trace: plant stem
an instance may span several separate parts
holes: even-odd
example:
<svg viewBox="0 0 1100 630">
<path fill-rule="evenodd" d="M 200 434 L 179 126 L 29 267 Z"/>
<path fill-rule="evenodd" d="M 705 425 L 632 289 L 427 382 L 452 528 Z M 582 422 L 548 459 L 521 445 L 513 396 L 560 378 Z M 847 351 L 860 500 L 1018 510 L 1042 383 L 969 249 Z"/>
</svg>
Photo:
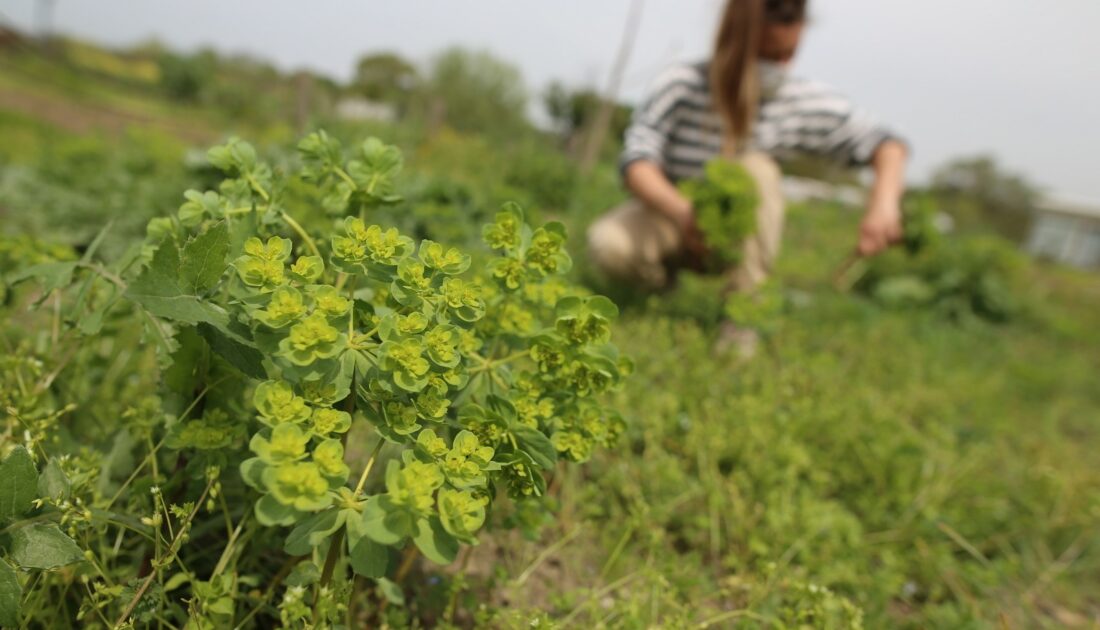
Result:
<svg viewBox="0 0 1100 630">
<path fill-rule="evenodd" d="M 321 590 L 327 587 L 330 582 L 335 569 L 335 565 L 339 557 L 344 535 L 344 529 L 342 528 L 333 534 L 329 547 L 318 586 L 313 612 L 313 623 L 315 627 L 319 625 L 319 606 L 321 595 Z"/>
<path fill-rule="evenodd" d="M 320 258 L 323 258 L 315 242 L 312 238 L 297 221 L 292 218 L 286 211 L 280 211 L 280 216 L 302 239 L 310 250 L 312 254 Z"/>
<path fill-rule="evenodd" d="M 237 526 L 231 533 L 224 550 L 212 574 L 211 579 L 221 574 L 227 566 L 233 551 L 235 551 L 235 547 L 244 526 L 252 512 L 250 510 L 246 510 Z"/>
<path fill-rule="evenodd" d="M 177 552 L 183 536 L 187 530 L 187 526 L 195 517 L 201 509 L 210 490 L 215 482 L 215 478 L 211 477 L 192 510 L 185 520 L 179 524 L 178 532 L 170 543 L 167 553 L 172 555 Z M 130 616 L 144 594 L 159 573 L 159 568 L 154 566 L 152 571 L 143 581 L 113 627 L 121 626 Z"/>
<path fill-rule="evenodd" d="M 94 262 L 78 262 L 77 266 L 89 270 L 115 285 L 117 287 L 124 290 L 128 287 L 127 283 L 117 275 L 109 271 L 99 264 Z"/>
<path fill-rule="evenodd" d="M 481 365 L 471 370 L 470 373 L 475 373 L 490 370 L 494 367 L 515 361 L 530 356 L 529 350 L 523 350 L 501 358 L 486 358 L 476 354 L 470 356 L 481 362 Z"/>
<path fill-rule="evenodd" d="M 542 563 L 574 539 L 581 532 L 582 527 L 578 526 L 559 540 L 542 551 L 526 569 L 515 579 L 514 584 L 517 586 L 522 586 Z"/>
<path fill-rule="evenodd" d="M 106 510 L 121 496 L 123 492 L 134 480 L 143 469 L 149 462 L 151 458 L 155 458 L 156 454 L 166 441 L 163 437 L 151 450 L 149 454 L 138 466 L 131 474 L 103 509 Z M 193 400 L 185 410 L 178 415 L 179 419 L 186 418 L 198 403 L 210 390 L 223 382 L 229 377 L 222 377 L 213 383 L 207 384 Z"/>
<path fill-rule="evenodd" d="M 459 595 L 464 590 L 467 567 L 472 553 L 473 547 L 467 546 L 463 550 L 458 573 L 454 580 L 454 585 L 451 590 L 449 601 L 445 615 L 445 621 L 450 624 L 453 624 L 453 620 L 456 613 Z"/>
<path fill-rule="evenodd" d="M 372 452 L 357 484 L 353 493 L 357 495 L 362 491 L 369 474 L 373 467 L 377 456 L 385 442 L 381 437 Z"/>
<path fill-rule="evenodd" d="M 394 581 L 399 584 L 403 581 L 411 569 L 415 559 L 419 556 L 419 551 L 416 547 L 411 545 L 406 550 L 401 564 L 395 576 Z"/>
<path fill-rule="evenodd" d="M 336 562 L 339 556 L 341 545 L 343 541 L 343 529 L 341 528 L 332 536 L 325 562 L 320 579 L 319 584 L 322 587 L 327 586 L 331 580 Z"/>
<path fill-rule="evenodd" d="M 261 197 L 266 202 L 270 202 L 270 196 L 267 191 L 263 188 L 255 177 L 249 173 L 246 178 L 250 185 Z"/>
<path fill-rule="evenodd" d="M 260 603 L 245 616 L 235 628 L 237 630 L 244 627 L 266 604 L 276 589 L 296 565 L 308 556 L 295 556 L 287 559 L 286 561 L 271 581 L 261 597 Z"/>
<path fill-rule="evenodd" d="M 356 183 L 348 174 L 344 169 L 338 166 L 334 166 L 333 170 L 337 175 L 351 186 L 353 190 L 357 190 L 358 186 Z"/>
</svg>

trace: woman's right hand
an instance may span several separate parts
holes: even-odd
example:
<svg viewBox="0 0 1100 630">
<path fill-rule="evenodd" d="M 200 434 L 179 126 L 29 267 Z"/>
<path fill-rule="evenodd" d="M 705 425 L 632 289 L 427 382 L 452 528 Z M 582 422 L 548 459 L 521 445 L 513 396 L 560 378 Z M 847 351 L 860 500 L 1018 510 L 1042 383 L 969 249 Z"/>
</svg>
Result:
<svg viewBox="0 0 1100 630">
<path fill-rule="evenodd" d="M 703 235 L 697 224 L 694 210 L 690 202 L 685 198 L 682 202 L 671 207 L 666 211 L 679 228 L 684 249 L 692 258 L 701 261 L 707 253 L 707 249 Z"/>
<path fill-rule="evenodd" d="M 689 255 L 701 261 L 706 252 L 705 242 L 696 222 L 694 210 L 690 200 L 685 197 L 667 177 L 658 164 L 647 160 L 638 160 L 628 165 L 625 171 L 625 184 L 637 198 L 668 216 L 679 229 L 684 249 Z"/>
</svg>

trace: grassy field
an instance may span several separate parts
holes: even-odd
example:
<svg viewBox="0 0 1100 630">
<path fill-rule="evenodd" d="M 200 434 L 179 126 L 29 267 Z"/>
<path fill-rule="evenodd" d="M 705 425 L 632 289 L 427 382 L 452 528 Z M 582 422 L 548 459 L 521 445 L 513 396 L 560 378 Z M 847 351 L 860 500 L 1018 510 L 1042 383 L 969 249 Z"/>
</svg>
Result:
<svg viewBox="0 0 1100 630">
<path fill-rule="evenodd" d="M 711 353 L 717 304 L 707 282 L 687 279 L 676 293 L 625 300 L 613 337 L 637 369 L 611 400 L 628 427 L 617 446 L 580 467 L 561 468 L 550 482 L 551 512 L 516 515 L 450 568 L 420 565 L 404 584 L 408 605 L 379 615 L 390 627 L 430 627 L 446 618 L 458 626 L 610 628 L 1090 628 L 1100 623 L 1100 471 L 1095 464 L 1100 442 L 1100 276 L 1029 262 L 1018 315 L 1005 324 L 950 318 L 927 308 L 890 308 L 832 287 L 832 276 L 854 244 L 859 211 L 827 204 L 792 205 L 776 279 L 782 307 L 768 323 L 761 353 L 747 361 Z M 0 64 L 0 212 L 7 241 L 28 235 L 84 247 L 107 219 L 117 221 L 110 252 L 141 236 L 146 220 L 174 212 L 185 188 L 209 182 L 203 170 L 183 167 L 186 149 L 231 125 L 216 112 L 178 106 L 141 90 L 125 90 L 67 73 L 47 87 L 26 80 L 27 61 L 17 73 Z M 425 139 L 415 127 L 369 129 L 403 145 L 408 157 L 411 204 L 383 217 L 443 240 L 463 241 L 505 199 L 516 197 L 568 225 L 579 278 L 587 278 L 580 238 L 587 221 L 621 197 L 611 163 L 584 180 L 561 175 L 566 159 L 547 144 L 501 147 L 483 138 L 446 131 Z M 79 390 L 83 410 L 62 417 L 70 430 L 99 421 L 106 436 L 125 423 L 121 399 L 141 400 L 160 377 L 126 378 L 137 364 L 153 370 L 152 347 L 133 340 L 135 356 L 113 354 Z M 5 352 L 51 335 L 50 320 L 11 313 L 4 330 Z M 58 120 L 58 111 L 87 115 L 79 127 Z M 285 130 L 276 129 L 267 149 L 279 157 Z M 118 602 L 88 594 L 89 600 L 117 613 Z M 339 128 L 342 137 L 359 138 L 367 128 Z M 15 441 L 14 414 L 3 437 Z M 326 226 L 319 212 L 306 227 Z M 117 574 L 119 589 L 134 575 Z"/>
<path fill-rule="evenodd" d="M 1080 325 L 1100 303 L 1097 277 L 1054 269 L 1035 270 L 1034 283 L 1048 288 L 1033 319 L 1006 326 L 956 325 L 922 312 L 889 311 L 833 290 L 828 279 L 857 223 L 851 209 L 793 207 L 779 274 L 788 300 L 762 355 L 746 363 L 710 356 L 711 333 L 694 321 L 631 312 L 615 332 L 639 369 L 617 400 L 630 413 L 628 440 L 566 481 L 555 532 L 508 561 L 507 575 L 548 573 L 540 588 L 511 590 L 512 603 L 568 615 L 582 627 L 685 627 L 701 623 L 771 627 L 850 627 L 858 607 L 868 628 L 1089 627 L 1096 601 L 1086 585 L 1096 581 L 1100 478 L 1093 464 L 1100 394 L 1094 379 L 1100 348 L 1095 329 Z M 561 547 L 550 559 L 537 554 L 555 542 Z M 565 596 L 556 584 L 580 587 Z"/>
</svg>

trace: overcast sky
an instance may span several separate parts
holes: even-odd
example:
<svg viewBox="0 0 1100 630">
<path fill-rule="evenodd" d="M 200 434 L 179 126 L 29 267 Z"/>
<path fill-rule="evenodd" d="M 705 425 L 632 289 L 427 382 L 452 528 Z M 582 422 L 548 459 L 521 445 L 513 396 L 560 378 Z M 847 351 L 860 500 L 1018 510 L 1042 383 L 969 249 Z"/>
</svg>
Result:
<svg viewBox="0 0 1100 630">
<path fill-rule="evenodd" d="M 1100 161 L 1092 157 L 1100 142 L 1100 0 L 811 0 L 813 22 L 796 62 L 796 73 L 832 83 L 909 138 L 915 150 L 912 174 L 919 178 L 950 157 L 988 152 L 1056 192 L 1100 200 Z M 572 84 L 602 85 L 617 49 L 630 0 L 188 0 L 55 0 L 54 29 L 110 44 L 129 44 L 155 37 L 186 51 L 209 45 L 225 51 L 246 52 L 269 58 L 285 69 L 309 68 L 347 79 L 357 57 L 368 51 L 393 50 L 417 62 L 427 62 L 434 52 L 453 44 L 487 49 L 521 67 L 531 91 L 541 90 L 554 78 Z M 647 0 L 636 46 L 620 97 L 636 103 L 660 68 L 677 60 L 702 58 L 707 52 L 720 4 L 719 0 Z M 0 0 L 2 15 L 28 30 L 35 25 L 35 0 Z"/>
</svg>

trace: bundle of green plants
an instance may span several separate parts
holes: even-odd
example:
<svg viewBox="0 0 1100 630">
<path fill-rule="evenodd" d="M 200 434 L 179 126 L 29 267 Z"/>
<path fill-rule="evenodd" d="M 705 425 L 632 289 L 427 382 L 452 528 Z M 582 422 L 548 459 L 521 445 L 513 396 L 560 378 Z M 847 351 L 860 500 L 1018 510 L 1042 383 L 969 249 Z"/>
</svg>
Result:
<svg viewBox="0 0 1100 630">
<path fill-rule="evenodd" d="M 561 223 L 529 226 L 520 207 L 507 204 L 482 231 L 487 251 L 478 256 L 371 222 L 373 209 L 397 203 L 401 153 L 374 138 L 348 149 L 322 131 L 303 139 L 293 168 L 273 169 L 247 143 L 234 139 L 207 154 L 225 178 L 214 190 L 189 190 L 177 214 L 150 221 L 147 238 L 119 260 L 100 259 L 97 238 L 79 260 L 54 260 L 24 267 L 6 278 L 33 305 L 49 304 L 41 335 L 24 329 L 27 344 L 0 364 L 5 450 L 0 476 L 0 552 L 0 624 L 57 627 L 78 620 L 110 627 L 157 624 L 169 627 L 360 627 L 382 622 L 381 610 L 413 610 L 419 604 L 402 583 L 419 557 L 446 565 L 490 527 L 525 522 L 524 514 L 539 513 L 558 462 L 582 462 L 622 434 L 625 422 L 602 399 L 631 369 L 609 338 L 617 309 L 606 297 L 588 295 L 561 279 L 571 267 Z M 343 211 L 330 229 L 306 230 L 286 192 L 293 179 L 316 188 L 328 211 Z M 86 397 L 67 401 L 58 385 L 71 366 L 82 371 L 71 380 Z M 103 404 L 106 422 L 83 420 L 78 404 Z"/>
<path fill-rule="evenodd" d="M 679 184 L 680 191 L 692 201 L 697 225 L 702 233 L 709 251 L 707 260 L 703 261 L 704 269 L 719 270 L 735 266 L 740 262 L 744 241 L 755 231 L 758 197 L 755 182 L 750 174 L 739 164 L 723 159 L 714 159 L 705 164 L 704 175 L 701 179 L 685 180 Z"/>
<path fill-rule="evenodd" d="M 999 322 L 1010 320 L 1021 308 L 1020 298 L 1027 259 L 1011 243 L 998 237 L 986 235 L 950 236 L 940 234 L 935 225 L 935 203 L 928 198 L 919 198 L 905 208 L 903 246 L 886 252 L 868 261 L 866 269 L 854 285 L 855 289 L 882 304 L 892 307 L 933 309 L 953 319 L 978 318 L 988 321 Z"/>
</svg>

